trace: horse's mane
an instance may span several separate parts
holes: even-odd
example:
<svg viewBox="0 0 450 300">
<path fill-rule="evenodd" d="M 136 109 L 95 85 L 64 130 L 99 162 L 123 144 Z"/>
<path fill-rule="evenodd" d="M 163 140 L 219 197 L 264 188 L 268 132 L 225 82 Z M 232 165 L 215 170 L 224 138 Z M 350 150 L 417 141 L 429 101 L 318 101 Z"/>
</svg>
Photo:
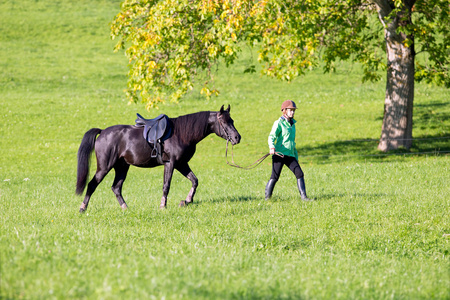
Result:
<svg viewBox="0 0 450 300">
<path fill-rule="evenodd" d="M 204 111 L 180 116 L 176 118 L 172 118 L 174 125 L 174 131 L 177 132 L 180 138 L 186 141 L 195 140 L 200 139 L 206 136 L 207 132 L 208 124 L 208 120 L 210 115 L 210 111 Z"/>
</svg>

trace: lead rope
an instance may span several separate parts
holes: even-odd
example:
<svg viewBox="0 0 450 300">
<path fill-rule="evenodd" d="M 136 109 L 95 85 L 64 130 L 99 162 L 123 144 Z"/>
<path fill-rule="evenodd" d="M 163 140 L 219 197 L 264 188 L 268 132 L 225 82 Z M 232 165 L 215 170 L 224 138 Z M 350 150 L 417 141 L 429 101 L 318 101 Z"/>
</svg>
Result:
<svg viewBox="0 0 450 300">
<path fill-rule="evenodd" d="M 228 160 L 228 155 L 227 157 L 229 140 L 227 140 L 226 149 L 226 158 L 227 164 L 233 167 L 249 170 L 254 168 L 256 167 L 264 161 L 270 154 L 271 153 L 268 153 L 263 156 L 253 163 L 249 165 L 244 167 L 237 165 L 234 161 L 234 157 L 233 144 L 231 150 L 232 161 L 231 164 Z M 281 157 L 284 157 L 283 153 L 277 152 L 274 154 L 277 155 Z"/>
</svg>

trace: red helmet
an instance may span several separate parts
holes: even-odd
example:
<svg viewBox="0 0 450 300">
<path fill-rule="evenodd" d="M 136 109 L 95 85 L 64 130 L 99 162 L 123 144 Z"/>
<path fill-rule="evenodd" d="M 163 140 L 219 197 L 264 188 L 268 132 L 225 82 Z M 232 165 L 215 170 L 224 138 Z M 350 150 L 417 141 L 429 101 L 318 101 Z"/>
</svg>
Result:
<svg viewBox="0 0 450 300">
<path fill-rule="evenodd" d="M 283 111 L 287 108 L 293 109 L 297 109 L 296 104 L 291 100 L 287 100 L 283 102 L 281 107 L 281 111 Z"/>
</svg>

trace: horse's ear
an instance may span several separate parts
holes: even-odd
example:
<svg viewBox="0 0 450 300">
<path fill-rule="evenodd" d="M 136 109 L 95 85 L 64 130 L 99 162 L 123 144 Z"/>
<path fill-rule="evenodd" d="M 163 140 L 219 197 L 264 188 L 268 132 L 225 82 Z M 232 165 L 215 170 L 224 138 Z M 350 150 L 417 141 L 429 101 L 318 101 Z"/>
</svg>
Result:
<svg viewBox="0 0 450 300">
<path fill-rule="evenodd" d="M 226 111 L 229 113 L 230 111 L 230 106 L 229 104 Z"/>
<path fill-rule="evenodd" d="M 222 105 L 220 109 L 220 114 L 223 114 L 224 112 L 224 105 Z"/>
</svg>

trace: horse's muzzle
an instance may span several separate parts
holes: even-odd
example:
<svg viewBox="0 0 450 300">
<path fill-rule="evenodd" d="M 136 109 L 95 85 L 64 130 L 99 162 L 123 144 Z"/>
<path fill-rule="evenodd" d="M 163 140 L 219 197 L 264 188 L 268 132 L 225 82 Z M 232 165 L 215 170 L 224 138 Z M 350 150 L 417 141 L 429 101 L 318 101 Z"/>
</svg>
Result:
<svg viewBox="0 0 450 300">
<path fill-rule="evenodd" d="M 237 133 L 235 136 L 231 136 L 230 139 L 230 140 L 232 144 L 232 145 L 236 145 L 236 144 L 240 143 L 241 138 L 240 134 Z"/>
</svg>

